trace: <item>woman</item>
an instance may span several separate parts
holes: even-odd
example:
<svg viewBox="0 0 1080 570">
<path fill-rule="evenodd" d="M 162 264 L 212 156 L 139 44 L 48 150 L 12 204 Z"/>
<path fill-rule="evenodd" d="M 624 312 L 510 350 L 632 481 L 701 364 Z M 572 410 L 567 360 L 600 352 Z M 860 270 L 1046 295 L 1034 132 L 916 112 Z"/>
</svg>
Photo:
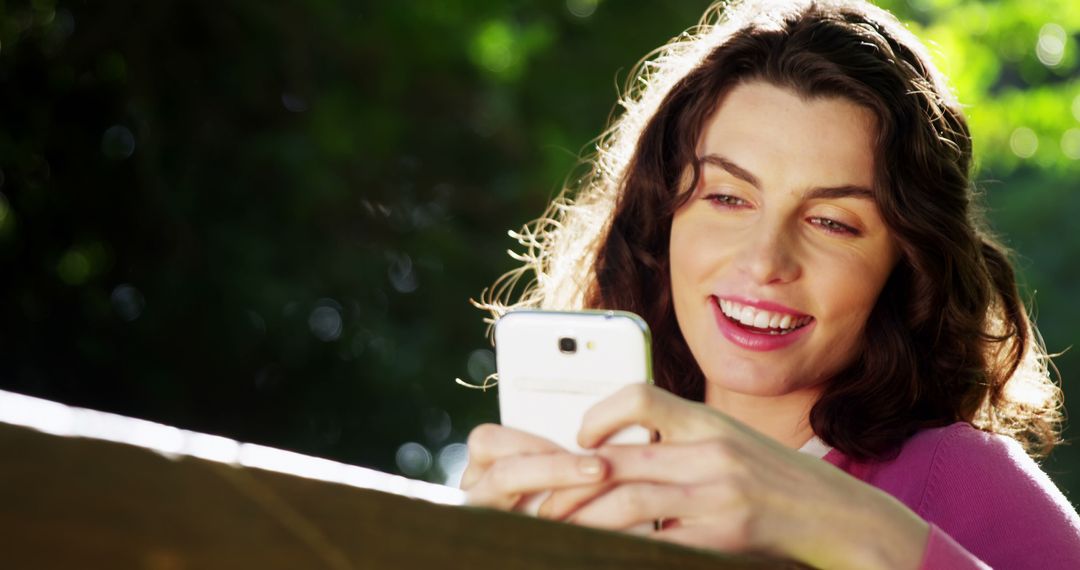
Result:
<svg viewBox="0 0 1080 570">
<path fill-rule="evenodd" d="M 623 390 L 588 412 L 578 438 L 583 447 L 598 448 L 594 457 L 575 456 L 540 438 L 498 426 L 479 426 L 469 438 L 470 463 L 461 483 L 473 504 L 513 510 L 527 494 L 552 489 L 540 516 L 616 530 L 663 519 L 654 537 L 717 550 L 767 552 L 825 568 L 1059 568 L 1080 565 L 1080 517 L 1026 452 L 1046 453 L 1057 442 L 1060 397 L 1021 301 L 1007 254 L 988 234 L 973 211 L 970 141 L 964 115 L 918 41 L 888 13 L 862 2 L 750 2 L 711 9 L 701 27 L 671 43 L 641 69 L 623 115 L 613 124 L 573 202 L 559 200 L 545 219 L 520 237 L 530 249 L 529 264 L 500 282 L 485 305 L 498 313 L 508 308 L 499 302 L 527 270 L 539 277 L 517 304 L 561 309 L 598 308 L 630 310 L 642 315 L 653 330 L 656 386 Z M 633 423 L 658 431 L 660 441 L 646 446 L 603 446 L 604 438 Z"/>
</svg>

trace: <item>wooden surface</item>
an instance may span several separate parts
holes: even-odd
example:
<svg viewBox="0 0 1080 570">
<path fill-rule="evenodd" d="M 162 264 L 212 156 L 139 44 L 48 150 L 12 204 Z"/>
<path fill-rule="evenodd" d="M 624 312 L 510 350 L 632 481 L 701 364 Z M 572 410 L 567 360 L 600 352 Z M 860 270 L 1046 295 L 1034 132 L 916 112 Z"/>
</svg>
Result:
<svg viewBox="0 0 1080 570">
<path fill-rule="evenodd" d="M 604 532 L 495 511 L 441 505 L 387 493 L 183 456 L 170 458 L 148 449 L 100 440 L 52 435 L 0 422 L 0 568 L 130 568 L 160 570 L 203 568 L 337 568 L 653 569 L 783 568 L 792 566 L 756 558 L 722 556 L 615 533 Z"/>
</svg>

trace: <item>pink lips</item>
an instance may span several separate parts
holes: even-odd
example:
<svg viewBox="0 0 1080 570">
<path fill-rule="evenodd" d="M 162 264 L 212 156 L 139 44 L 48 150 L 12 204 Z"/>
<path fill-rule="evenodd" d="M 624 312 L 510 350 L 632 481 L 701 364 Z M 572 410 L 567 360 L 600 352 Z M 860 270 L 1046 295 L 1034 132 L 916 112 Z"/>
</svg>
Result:
<svg viewBox="0 0 1080 570">
<path fill-rule="evenodd" d="M 806 336 L 816 324 L 816 320 L 790 333 L 776 335 L 756 333 L 741 327 L 730 320 L 721 310 L 716 297 L 711 297 L 710 301 L 718 327 L 725 338 L 737 346 L 753 351 L 769 351 L 781 349 L 791 345 Z M 730 300 L 765 310 L 790 314 L 798 316 L 804 315 L 784 306 L 762 301 L 749 302 L 739 298 L 730 298 Z"/>
</svg>

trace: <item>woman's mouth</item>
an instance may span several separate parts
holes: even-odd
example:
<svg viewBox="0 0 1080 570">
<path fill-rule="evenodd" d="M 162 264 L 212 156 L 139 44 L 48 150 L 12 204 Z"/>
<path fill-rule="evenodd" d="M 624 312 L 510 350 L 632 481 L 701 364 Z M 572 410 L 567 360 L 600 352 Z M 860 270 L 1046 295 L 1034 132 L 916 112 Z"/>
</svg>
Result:
<svg viewBox="0 0 1080 570">
<path fill-rule="evenodd" d="M 760 352 L 778 350 L 794 345 L 809 335 L 815 327 L 816 319 L 812 316 L 800 313 L 784 306 L 759 300 L 752 305 L 727 298 L 722 299 L 714 296 L 710 299 L 718 330 L 727 341 L 743 349 Z"/>
<path fill-rule="evenodd" d="M 789 334 L 807 325 L 813 320 L 813 316 L 805 315 L 801 316 L 787 313 L 764 310 L 725 299 L 713 298 L 723 314 L 729 320 L 743 329 L 758 334 L 781 335 Z"/>
</svg>

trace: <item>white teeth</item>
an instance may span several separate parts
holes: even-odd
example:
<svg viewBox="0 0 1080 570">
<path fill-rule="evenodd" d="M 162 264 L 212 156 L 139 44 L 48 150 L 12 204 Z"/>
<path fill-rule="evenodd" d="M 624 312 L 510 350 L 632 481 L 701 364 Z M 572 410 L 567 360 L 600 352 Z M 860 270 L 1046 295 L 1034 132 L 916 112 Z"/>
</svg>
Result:
<svg viewBox="0 0 1080 570">
<path fill-rule="evenodd" d="M 806 316 L 797 318 L 790 314 L 758 310 L 729 300 L 719 300 L 719 305 L 723 313 L 729 317 L 747 326 L 764 329 L 780 329 L 776 331 L 771 331 L 775 334 L 783 334 L 810 322 L 813 317 Z"/>
<path fill-rule="evenodd" d="M 755 315 L 755 310 L 751 307 L 744 306 L 738 314 L 738 319 L 741 323 L 749 326 L 753 326 Z"/>
<path fill-rule="evenodd" d="M 769 323 L 771 314 L 763 311 L 757 311 L 754 321 L 754 326 L 758 328 L 768 328 Z"/>
</svg>

